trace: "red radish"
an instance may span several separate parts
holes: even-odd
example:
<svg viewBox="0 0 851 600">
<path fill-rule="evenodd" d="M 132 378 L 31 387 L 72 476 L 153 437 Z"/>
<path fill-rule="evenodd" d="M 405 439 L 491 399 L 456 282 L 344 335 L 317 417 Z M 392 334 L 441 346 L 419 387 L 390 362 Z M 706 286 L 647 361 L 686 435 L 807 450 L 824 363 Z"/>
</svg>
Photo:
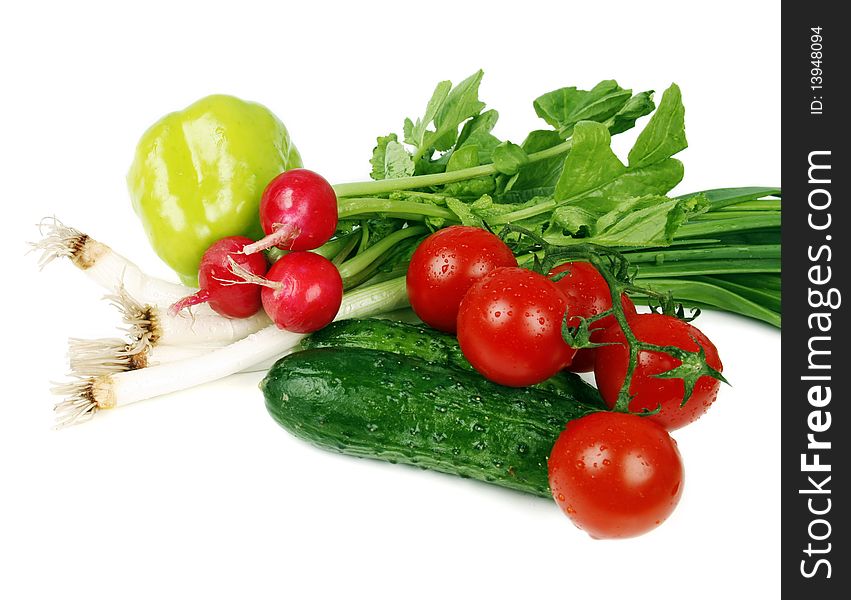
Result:
<svg viewBox="0 0 851 600">
<path fill-rule="evenodd" d="M 261 286 L 233 278 L 229 259 L 233 259 L 241 268 L 253 275 L 261 277 L 265 275 L 268 267 L 265 257 L 261 254 L 247 255 L 243 254 L 243 248 L 254 242 L 250 238 L 239 236 L 229 236 L 221 239 L 211 245 L 205 252 L 199 266 L 199 291 L 176 302 L 170 308 L 171 314 L 176 314 L 183 309 L 206 301 L 217 314 L 232 318 L 247 318 L 258 312 L 261 307 Z"/>
<path fill-rule="evenodd" d="M 334 320 L 341 306 L 343 291 L 342 279 L 336 267 L 332 262 L 320 255 L 309 252 L 292 252 L 285 255 L 270 268 L 265 278 L 254 276 L 244 271 L 235 261 L 231 263 L 232 272 L 250 282 L 263 286 L 261 297 L 263 306 L 267 314 L 280 329 L 296 333 L 311 333 L 324 327 Z"/>
<path fill-rule="evenodd" d="M 251 254 L 276 246 L 281 249 L 299 251 L 315 249 L 329 240 L 336 230 L 338 218 L 337 201 L 336 195 L 331 185 L 321 175 L 306 169 L 292 169 L 277 176 L 266 187 L 262 195 L 259 209 L 261 225 L 267 236 L 262 239 L 246 247 L 244 253 Z"/>
</svg>

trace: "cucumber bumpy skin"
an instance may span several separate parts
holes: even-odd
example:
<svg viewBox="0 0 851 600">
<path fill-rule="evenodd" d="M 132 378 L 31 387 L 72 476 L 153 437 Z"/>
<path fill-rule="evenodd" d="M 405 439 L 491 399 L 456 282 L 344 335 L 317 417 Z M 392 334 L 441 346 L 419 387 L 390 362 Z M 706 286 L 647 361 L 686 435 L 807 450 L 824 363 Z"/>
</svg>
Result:
<svg viewBox="0 0 851 600">
<path fill-rule="evenodd" d="M 407 464 L 484 481 L 543 497 L 550 497 L 546 460 L 553 445 L 567 422 L 596 410 L 568 398 L 529 388 L 507 388 L 488 381 L 480 376 L 411 357 L 376 350 L 343 348 L 327 348 L 302 351 L 280 359 L 260 384 L 269 413 L 283 427 L 296 436 L 318 446 L 345 454 Z"/>
<path fill-rule="evenodd" d="M 438 331 L 426 326 L 383 319 L 354 319 L 335 322 L 305 338 L 301 343 L 303 349 L 335 347 L 362 348 L 385 351 L 446 365 L 453 368 L 475 373 L 474 369 L 463 355 L 456 337 Z M 597 389 L 585 382 L 576 374 L 563 371 L 548 379 L 531 387 L 567 397 L 584 403 L 593 408 L 608 410 Z"/>
</svg>

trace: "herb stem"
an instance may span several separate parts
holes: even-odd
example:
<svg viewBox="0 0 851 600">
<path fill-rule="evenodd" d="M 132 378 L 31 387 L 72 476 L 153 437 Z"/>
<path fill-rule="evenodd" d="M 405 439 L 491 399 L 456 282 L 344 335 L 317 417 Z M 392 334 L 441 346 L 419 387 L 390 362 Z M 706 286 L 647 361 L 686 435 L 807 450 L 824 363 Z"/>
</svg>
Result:
<svg viewBox="0 0 851 600">
<path fill-rule="evenodd" d="M 458 217 L 451 211 L 433 204 L 373 197 L 341 198 L 338 203 L 338 216 L 339 220 L 350 219 L 356 216 L 368 214 L 375 214 L 388 217 L 419 221 L 423 220 L 428 217 L 440 218 L 458 222 Z"/>
<path fill-rule="evenodd" d="M 779 244 L 757 244 L 753 245 L 726 245 L 711 247 L 682 249 L 623 252 L 632 264 L 651 263 L 659 265 L 674 262 L 702 260 L 700 261 L 726 259 L 779 259 L 781 254 L 781 248 Z"/>
<path fill-rule="evenodd" d="M 711 209 L 714 213 L 732 211 L 781 211 L 781 199 L 763 199 L 761 200 L 752 200 L 730 205 L 723 206 Z"/>
<path fill-rule="evenodd" d="M 780 214 L 770 214 L 740 217 L 736 219 L 724 219 L 708 221 L 691 221 L 681 226 L 675 234 L 675 238 L 702 237 L 711 236 L 715 234 L 726 234 L 743 231 L 779 228 L 781 221 Z"/>
<path fill-rule="evenodd" d="M 683 277 L 697 275 L 706 275 L 736 273 L 780 273 L 781 267 L 779 259 L 742 259 L 736 260 L 720 259 L 718 260 L 706 260 L 684 261 L 667 264 L 643 264 L 638 267 L 638 278 L 655 277 Z"/>
<path fill-rule="evenodd" d="M 491 175 L 498 173 L 495 165 L 491 163 L 483 165 L 441 173 L 372 181 L 337 184 L 333 186 L 338 199 L 356 196 L 371 196 L 385 194 L 396 191 L 412 190 L 448 184 Z M 568 152 L 572 146 L 572 140 L 567 140 L 560 144 L 529 155 L 527 162 L 531 163 L 554 157 Z"/>
<path fill-rule="evenodd" d="M 390 250 L 403 240 L 408 238 L 426 234 L 429 230 L 425 227 L 419 226 L 415 226 L 398 230 L 388 235 L 356 256 L 344 262 L 339 267 L 340 276 L 345 280 L 350 279 L 366 268 L 386 252 Z"/>
<path fill-rule="evenodd" d="M 664 278 L 641 280 L 642 286 L 650 289 L 669 291 L 679 300 L 689 301 L 747 316 L 766 322 L 776 327 L 780 327 L 781 323 L 780 314 L 734 292 L 705 281 Z M 640 301 L 640 297 L 633 300 Z"/>
</svg>

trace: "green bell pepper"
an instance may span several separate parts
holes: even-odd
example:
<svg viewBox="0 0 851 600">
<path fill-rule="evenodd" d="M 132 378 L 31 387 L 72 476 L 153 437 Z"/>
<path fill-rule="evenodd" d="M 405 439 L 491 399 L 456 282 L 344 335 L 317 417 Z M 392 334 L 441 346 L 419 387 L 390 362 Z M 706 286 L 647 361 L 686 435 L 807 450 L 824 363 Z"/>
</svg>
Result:
<svg viewBox="0 0 851 600">
<path fill-rule="evenodd" d="M 213 95 L 201 99 L 184 110 L 166 115 L 146 131 L 139 142 L 127 179 L 134 209 L 140 218 L 153 248 L 162 259 L 177 272 L 185 285 L 197 285 L 198 268 L 203 252 L 216 240 L 227 236 L 242 235 L 255 239 L 263 236 L 258 211 L 261 195 L 268 182 L 283 171 L 302 166 L 301 159 L 283 123 L 264 106 L 225 95 Z"/>
</svg>

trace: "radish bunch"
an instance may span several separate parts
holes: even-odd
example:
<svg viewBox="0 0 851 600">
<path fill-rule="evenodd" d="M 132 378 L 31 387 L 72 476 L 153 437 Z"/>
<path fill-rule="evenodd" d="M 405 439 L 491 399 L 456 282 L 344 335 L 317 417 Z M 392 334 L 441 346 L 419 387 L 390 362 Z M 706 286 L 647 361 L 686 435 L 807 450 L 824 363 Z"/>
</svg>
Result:
<svg viewBox="0 0 851 600">
<path fill-rule="evenodd" d="M 205 301 L 219 315 L 234 318 L 242 318 L 253 315 L 262 307 L 279 328 L 298 333 L 309 333 L 320 329 L 332 321 L 340 308 L 343 292 L 342 278 L 333 263 L 319 254 L 307 252 L 326 243 L 335 233 L 338 219 L 337 198 L 331 185 L 320 175 L 307 169 L 294 169 L 280 174 L 271 181 L 263 192 L 260 205 L 260 222 L 267 237 L 255 242 L 247 238 L 236 236 L 217 240 L 204 254 L 199 269 L 200 291 L 171 305 L 173 313 Z M 274 247 L 289 251 L 267 271 L 267 263 L 262 251 Z"/>
</svg>

